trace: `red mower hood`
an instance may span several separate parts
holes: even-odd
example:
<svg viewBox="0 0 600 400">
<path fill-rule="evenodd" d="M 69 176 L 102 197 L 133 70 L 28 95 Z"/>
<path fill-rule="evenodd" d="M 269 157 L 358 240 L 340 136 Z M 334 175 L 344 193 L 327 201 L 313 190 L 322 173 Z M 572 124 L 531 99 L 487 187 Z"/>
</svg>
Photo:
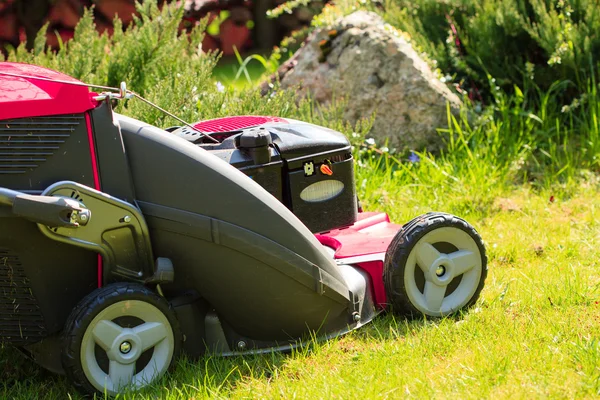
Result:
<svg viewBox="0 0 600 400">
<path fill-rule="evenodd" d="M 89 88 L 70 84 L 65 82 L 82 83 L 69 76 L 49 69 L 22 63 L 0 62 L 0 120 L 40 116 L 82 113 L 96 107 L 98 103 L 92 98 L 97 94 L 90 92 Z M 59 80 L 64 82 L 54 82 L 50 80 Z"/>
<path fill-rule="evenodd" d="M 202 121 L 193 125 L 194 127 L 202 132 L 209 133 L 217 133 L 230 132 L 263 125 L 271 123 L 288 123 L 288 120 L 282 118 L 269 116 L 258 116 L 247 115 L 243 116 L 233 116 Z"/>
</svg>

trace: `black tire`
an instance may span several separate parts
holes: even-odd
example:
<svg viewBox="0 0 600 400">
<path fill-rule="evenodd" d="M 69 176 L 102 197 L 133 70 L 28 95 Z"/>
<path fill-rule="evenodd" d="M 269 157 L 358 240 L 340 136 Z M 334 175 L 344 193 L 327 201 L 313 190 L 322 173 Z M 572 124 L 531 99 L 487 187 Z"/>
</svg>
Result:
<svg viewBox="0 0 600 400">
<path fill-rule="evenodd" d="M 383 278 L 387 297 L 393 313 L 410 317 L 441 317 L 453 314 L 471 307 L 476 303 L 484 286 L 487 275 L 487 255 L 482 239 L 475 229 L 464 220 L 456 216 L 444 213 L 431 212 L 415 218 L 403 226 L 393 239 L 386 253 Z M 428 267 L 420 267 L 416 253 L 411 255 L 417 244 L 427 235 L 440 228 L 453 228 L 436 232 L 447 236 L 453 232 L 460 236 L 460 244 L 473 240 L 469 245 L 472 253 L 470 260 L 478 260 L 474 250 L 478 250 L 481 264 L 475 263 L 474 272 L 463 282 L 463 273 L 459 276 L 449 276 L 444 286 L 439 284 L 436 289 L 442 287 L 442 291 L 439 312 L 432 311 L 429 307 L 425 293 L 427 285 L 434 285 L 433 280 L 442 278 L 447 269 L 443 266 L 436 270 L 443 275 L 435 275 L 422 271 Z M 443 257 L 462 249 L 452 243 L 453 239 L 443 242 L 429 243 Z M 443 302 L 459 288 L 461 284 L 470 286 L 464 289 L 464 298 L 457 304 L 451 305 L 450 309 L 444 310 Z M 451 300 L 460 299 L 463 292 L 458 292 Z M 424 304 L 415 289 L 421 291 Z M 428 271 L 433 271 L 434 266 L 434 262 Z M 467 236 L 459 232 L 465 232 Z M 414 278 L 414 282 L 409 281 Z"/>
<path fill-rule="evenodd" d="M 162 297 L 146 287 L 136 283 L 115 283 L 95 290 L 83 299 L 71 313 L 66 323 L 62 336 L 62 347 L 61 362 L 68 378 L 75 388 L 84 394 L 104 393 L 106 390 L 101 390 L 90 382 L 82 364 L 82 343 L 89 326 L 100 313 L 112 306 L 120 304 L 129 304 L 133 301 L 139 301 L 152 306 L 159 310 L 167 320 L 173 336 L 172 357 L 166 369 L 171 369 L 180 352 L 182 340 L 182 336 L 176 315 L 170 304 Z M 121 318 L 137 318 L 124 313 Z M 132 322 L 120 323 L 120 326 L 132 328 L 136 323 L 131 326 L 122 326 Z M 96 358 L 97 365 L 101 363 Z M 141 358 L 148 353 L 143 353 Z M 155 348 L 151 348 L 152 354 Z M 101 348 L 96 344 L 97 349 Z"/>
</svg>

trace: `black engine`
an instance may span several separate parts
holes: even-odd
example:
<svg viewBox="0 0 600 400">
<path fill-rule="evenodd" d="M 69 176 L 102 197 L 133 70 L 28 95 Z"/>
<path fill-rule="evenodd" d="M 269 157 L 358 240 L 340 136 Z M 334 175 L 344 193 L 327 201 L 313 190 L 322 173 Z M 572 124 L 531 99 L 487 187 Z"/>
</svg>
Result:
<svg viewBox="0 0 600 400">
<path fill-rule="evenodd" d="M 288 123 L 273 123 L 229 132 L 209 134 L 220 143 L 212 143 L 202 134 L 188 127 L 176 128 L 172 133 L 200 146 L 234 166 L 258 183 L 285 205 L 314 233 L 323 232 L 353 224 L 357 218 L 357 204 L 354 180 L 353 161 L 350 143 L 343 134 L 326 128 L 302 122 L 289 120 Z"/>
</svg>

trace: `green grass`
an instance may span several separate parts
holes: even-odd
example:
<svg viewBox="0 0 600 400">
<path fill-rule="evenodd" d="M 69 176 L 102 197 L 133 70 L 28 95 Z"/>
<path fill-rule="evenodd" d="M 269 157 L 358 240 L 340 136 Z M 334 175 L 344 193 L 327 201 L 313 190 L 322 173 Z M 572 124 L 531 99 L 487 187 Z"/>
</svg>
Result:
<svg viewBox="0 0 600 400">
<path fill-rule="evenodd" d="M 264 64 L 258 59 L 254 59 L 248 60 L 246 64 L 243 64 L 245 60 L 254 55 L 245 55 L 241 60 L 234 56 L 225 57 L 221 58 L 213 71 L 213 79 L 219 81 L 226 87 L 232 87 L 237 90 L 247 89 L 254 86 L 262 77 L 267 71 Z"/>
<path fill-rule="evenodd" d="M 181 360 L 173 373 L 146 391 L 123 398 L 151 399 L 248 398 L 525 398 L 587 398 L 600 396 L 600 283 L 599 262 L 600 256 L 599 181 L 595 178 L 569 186 L 537 191 L 527 187 L 498 192 L 468 213 L 468 220 L 482 233 L 490 257 L 488 279 L 480 300 L 471 311 L 459 318 L 433 321 L 410 321 L 390 315 L 382 316 L 364 328 L 348 335 L 289 355 L 276 354 L 229 358 L 209 357 L 193 362 Z M 378 191 L 379 182 L 374 178 L 363 190 L 377 193 L 367 197 L 366 208 L 387 210 L 395 221 L 401 222 L 432 209 L 464 214 L 466 209 L 459 198 L 465 194 L 458 186 L 435 190 L 419 185 L 408 187 L 386 186 Z M 79 397 L 63 378 L 58 378 L 25 361 L 14 350 L 4 349 L 0 351 L 0 398 L 17 399 Z M 363 167 L 358 172 L 358 177 L 371 178 L 373 171 Z M 470 188 L 473 199 L 480 198 L 477 188 Z M 381 204 L 375 199 L 380 195 L 386 199 Z"/>
</svg>

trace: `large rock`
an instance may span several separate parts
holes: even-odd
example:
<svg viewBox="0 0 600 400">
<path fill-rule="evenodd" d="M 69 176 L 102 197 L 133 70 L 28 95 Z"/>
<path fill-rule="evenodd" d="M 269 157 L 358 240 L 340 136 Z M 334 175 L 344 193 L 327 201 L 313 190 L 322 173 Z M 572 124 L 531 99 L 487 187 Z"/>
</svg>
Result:
<svg viewBox="0 0 600 400">
<path fill-rule="evenodd" d="M 361 118 L 370 117 L 374 111 L 376 116 L 371 134 L 380 143 L 389 138 L 389 146 L 399 149 L 437 149 L 441 138 L 435 129 L 447 127 L 447 103 L 455 113 L 461 101 L 445 84 L 440 81 L 407 41 L 401 37 L 397 31 L 388 25 L 375 13 L 358 11 L 340 20 L 333 26 L 315 31 L 290 62 L 279 71 L 279 77 L 283 88 L 296 88 L 301 97 L 310 92 L 312 97 L 320 103 L 329 103 L 336 95 L 346 96 L 349 104 L 344 117 L 353 123 Z"/>
</svg>

